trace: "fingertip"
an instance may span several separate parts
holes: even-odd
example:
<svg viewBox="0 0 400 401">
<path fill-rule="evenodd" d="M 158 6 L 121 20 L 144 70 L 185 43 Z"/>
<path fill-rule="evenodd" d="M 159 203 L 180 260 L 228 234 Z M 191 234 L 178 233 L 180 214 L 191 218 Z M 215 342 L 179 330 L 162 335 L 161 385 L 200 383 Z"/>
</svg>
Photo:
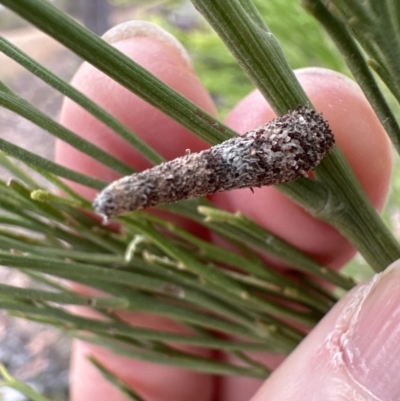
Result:
<svg viewBox="0 0 400 401">
<path fill-rule="evenodd" d="M 382 209 L 388 192 L 392 167 L 392 148 L 389 138 L 371 106 L 358 85 L 346 76 L 330 70 L 319 68 L 305 68 L 297 71 L 296 75 L 313 103 L 329 122 L 337 143 L 346 158 L 373 206 L 379 211 Z"/>
<path fill-rule="evenodd" d="M 178 39 L 164 29 L 157 25 L 147 21 L 139 20 L 132 20 L 121 23 L 112 28 L 103 34 L 102 39 L 111 44 L 121 42 L 125 40 L 131 40 L 134 38 L 146 38 L 155 40 L 168 46 L 169 50 L 177 52 L 179 56 L 176 61 L 179 62 L 185 62 L 190 69 L 192 66 L 191 60 L 189 54 Z"/>
<path fill-rule="evenodd" d="M 196 151 L 206 148 L 208 145 L 167 116 L 114 81 L 88 63 L 84 63 L 73 78 L 72 85 L 105 109 L 134 132 L 168 160 L 183 155 L 186 149 Z M 187 60 L 187 54 L 170 35 L 160 34 L 160 29 L 145 23 L 122 29 L 124 36 L 116 32 L 109 34 L 115 47 L 168 85 L 211 114 L 215 114 L 213 102 Z M 65 99 L 60 118 L 63 125 L 136 169 L 142 170 L 151 166 L 150 162 L 107 127 L 71 100 Z M 57 141 L 55 158 L 58 163 L 96 178 L 111 181 L 118 178 L 118 174 L 100 163 L 94 160 L 61 141 Z M 72 183 L 72 187 L 91 199 L 94 195 L 94 191 Z M 168 39 L 159 39 L 165 35 Z"/>
<path fill-rule="evenodd" d="M 91 342 L 88 336 L 86 341 L 75 339 L 72 344 L 72 351 L 70 375 L 70 388 L 72 401 L 94 400 L 99 401 L 123 401 L 124 397 L 113 384 L 104 379 L 101 373 L 91 362 L 89 358 L 93 358 L 122 381 L 125 385 L 133 389 L 147 400 L 170 401 L 187 400 L 190 395 L 195 394 L 190 399 L 207 401 L 211 399 L 214 387 L 214 380 L 212 376 L 167 364 L 152 362 L 152 355 L 151 346 L 135 347 L 130 347 L 125 343 L 116 344 L 115 349 L 109 349 Z M 160 333 L 174 333 L 182 335 L 189 335 L 193 334 L 191 330 L 179 322 L 161 314 L 127 310 L 114 311 L 118 320 L 123 323 L 132 327 L 132 331 L 144 329 Z M 74 305 L 68 307 L 69 311 L 75 315 L 96 321 L 108 322 L 105 316 L 91 307 Z M 205 358 L 212 358 L 213 351 L 205 348 L 171 343 L 171 347 L 194 356 Z M 71 283 L 72 290 L 86 297 L 103 297 L 107 295 L 96 289 L 76 283 Z M 112 322 L 108 321 L 110 335 L 119 329 L 113 329 Z M 185 386 L 180 386 L 181 381 L 185 382 Z"/>
<path fill-rule="evenodd" d="M 391 171 L 391 145 L 383 128 L 363 94 L 356 84 L 346 77 L 333 71 L 317 68 L 310 68 L 296 71 L 296 75 L 316 109 L 328 120 L 338 145 L 344 154 L 372 204 L 378 210 L 382 209 L 388 190 Z M 219 207 L 232 211 L 241 211 L 267 229 L 322 263 L 337 268 L 347 262 L 355 253 L 354 249 L 337 231 L 327 224 L 313 218 L 302 208 L 291 201 L 274 187 L 265 187 L 255 190 L 254 196 L 246 189 L 217 194 L 212 198 Z M 235 107 L 227 118 L 226 123 L 241 133 L 250 129 L 263 124 L 275 116 L 273 111 L 259 92 L 255 91 L 250 94 Z"/>
<path fill-rule="evenodd" d="M 396 261 L 382 273 L 353 289 L 342 298 L 284 362 L 277 368 L 252 399 L 252 401 L 260 401 L 267 398 L 285 401 L 309 399 L 318 400 L 398 400 L 400 395 L 399 384 L 399 359 L 400 349 L 398 339 L 400 323 L 398 286 L 400 282 L 400 262 Z M 287 384 L 289 376 L 291 384 Z"/>
<path fill-rule="evenodd" d="M 129 386 L 134 387 L 149 400 L 212 399 L 213 380 L 211 376 L 171 367 L 161 366 L 117 356 L 102 348 L 80 342 L 76 342 L 73 352 L 73 360 L 71 396 L 74 401 L 90 399 L 103 400 L 116 400 L 123 399 L 113 386 L 108 384 L 88 361 L 86 356 L 93 355 L 109 368 Z M 73 78 L 72 84 L 87 96 L 105 109 L 134 132 L 168 160 L 183 155 L 186 149 L 196 151 L 209 147 L 206 143 L 193 135 L 180 125 L 90 65 L 85 62 Z M 142 24 L 134 29 L 130 26 L 119 32 L 111 33 L 111 41 L 115 47 L 168 85 L 211 114 L 215 114 L 213 102 L 190 65 L 184 52 L 171 42 L 171 38 L 165 40 L 157 29 Z M 138 170 L 142 170 L 150 166 L 149 162 L 110 129 L 101 123 L 75 103 L 66 98 L 61 115 L 61 121 L 63 125 Z M 107 181 L 115 180 L 119 176 L 113 171 L 61 141 L 57 141 L 56 150 L 56 161 L 61 164 L 87 175 Z M 96 191 L 71 182 L 71 187 L 89 199 L 94 197 Z M 161 324 L 164 330 L 171 329 L 171 323 L 164 324 L 161 317 L 156 316 L 155 320 Z M 202 350 L 196 353 L 205 357 L 210 351 Z M 194 229 L 192 223 L 188 228 Z M 180 385 L 183 379 L 184 386 Z"/>
</svg>

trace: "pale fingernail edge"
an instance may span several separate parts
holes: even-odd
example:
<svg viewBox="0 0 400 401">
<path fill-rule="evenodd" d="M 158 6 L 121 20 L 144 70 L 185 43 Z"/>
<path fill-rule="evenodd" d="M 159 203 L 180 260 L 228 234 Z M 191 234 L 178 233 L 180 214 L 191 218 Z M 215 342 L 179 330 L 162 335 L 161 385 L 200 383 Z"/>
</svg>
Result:
<svg viewBox="0 0 400 401">
<path fill-rule="evenodd" d="M 110 30 L 103 34 L 102 38 L 110 44 L 133 38 L 140 37 L 152 38 L 176 49 L 182 58 L 191 67 L 191 61 L 188 53 L 181 43 L 171 34 L 162 28 L 150 22 L 138 20 L 132 20 L 120 24 L 110 29 Z"/>
</svg>

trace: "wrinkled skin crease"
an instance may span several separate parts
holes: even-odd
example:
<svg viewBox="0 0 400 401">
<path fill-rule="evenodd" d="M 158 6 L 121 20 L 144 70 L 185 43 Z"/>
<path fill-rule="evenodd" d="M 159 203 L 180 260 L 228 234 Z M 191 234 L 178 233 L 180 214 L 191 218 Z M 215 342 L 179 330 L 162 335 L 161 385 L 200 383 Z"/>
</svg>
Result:
<svg viewBox="0 0 400 401">
<path fill-rule="evenodd" d="M 324 387 L 326 391 L 329 387 L 329 393 L 319 395 L 326 400 L 341 400 L 368 401 L 376 401 L 381 400 L 373 394 L 362 384 L 357 380 L 351 372 L 351 366 L 353 359 L 353 355 L 351 349 L 348 345 L 351 340 L 353 332 L 359 318 L 360 312 L 366 299 L 376 285 L 380 280 L 381 274 L 376 274 L 373 279 L 366 284 L 360 287 L 338 319 L 334 328 L 321 346 L 321 352 L 328 352 L 330 357 L 324 360 L 329 362 L 332 374 L 329 380 L 337 384 Z"/>
</svg>

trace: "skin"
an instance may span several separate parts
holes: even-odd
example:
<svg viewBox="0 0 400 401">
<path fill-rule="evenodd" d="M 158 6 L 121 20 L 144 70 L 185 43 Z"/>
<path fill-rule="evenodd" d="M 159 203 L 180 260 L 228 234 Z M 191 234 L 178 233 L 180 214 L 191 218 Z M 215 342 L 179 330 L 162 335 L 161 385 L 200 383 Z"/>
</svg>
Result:
<svg viewBox="0 0 400 401">
<path fill-rule="evenodd" d="M 132 360 L 114 355 L 102 348 L 75 341 L 73 347 L 71 378 L 71 400 L 121 401 L 125 398 L 96 371 L 85 359 L 87 355 L 93 355 L 147 400 L 167 401 L 200 400 L 238 401 L 252 398 L 253 401 L 276 400 L 328 399 L 336 400 L 353 399 L 392 399 L 376 393 L 377 398 L 368 398 L 368 394 L 362 392 L 356 375 L 346 373 L 352 366 L 339 367 L 331 363 L 335 356 L 328 347 L 324 347 L 327 338 L 334 330 L 344 311 L 352 313 L 355 300 L 363 302 L 368 285 L 379 288 L 388 284 L 384 277 L 376 282 L 359 286 L 349 294 L 332 310 L 299 347 L 264 384 L 258 380 L 233 377 L 213 377 L 179 369 Z M 391 148 L 384 131 L 358 87 L 348 79 L 331 71 L 319 69 L 297 70 L 297 77 L 315 106 L 329 122 L 336 139 L 372 204 L 378 211 L 382 208 L 388 189 L 391 167 Z M 355 250 L 340 234 L 327 224 L 316 220 L 271 186 L 255 190 L 254 196 L 247 189 L 217 194 L 212 199 L 218 206 L 231 211 L 240 210 L 266 228 L 321 262 L 338 269 L 355 254 Z M 193 152 L 208 148 L 206 144 L 157 110 L 123 88 L 89 65 L 83 64 L 73 80 L 73 84 L 117 117 L 168 159 L 183 155 L 188 148 Z M 117 42 L 113 45 L 212 115 L 216 113 L 210 97 L 187 62 L 175 48 L 152 38 L 140 37 Z M 72 102 L 65 100 L 60 121 L 70 129 L 111 153 L 138 170 L 148 168 L 150 164 L 108 129 Z M 264 123 L 274 117 L 273 111 L 256 90 L 243 99 L 227 117 L 226 123 L 240 133 Z M 56 159 L 59 163 L 95 177 L 110 181 L 118 178 L 114 172 L 78 152 L 63 142 L 57 142 Z M 139 326 L 184 332 L 181 327 L 168 319 L 141 314 L 123 313 L 122 318 Z M 274 368 L 283 358 L 268 354 L 251 355 Z M 92 200 L 96 194 L 93 190 L 71 183 L 72 187 Z M 199 232 L 197 226 L 184 221 L 185 227 L 208 239 L 209 234 L 203 231 Z M 213 356 L 209 350 L 191 349 L 202 356 Z M 338 386 L 332 377 L 341 382 L 342 394 L 331 391 Z M 80 292 L 93 293 L 90 289 L 79 288 Z M 271 263 L 280 264 L 267 257 Z M 400 318 L 393 324 L 400 325 Z M 318 371 L 312 367 L 321 366 Z"/>
</svg>

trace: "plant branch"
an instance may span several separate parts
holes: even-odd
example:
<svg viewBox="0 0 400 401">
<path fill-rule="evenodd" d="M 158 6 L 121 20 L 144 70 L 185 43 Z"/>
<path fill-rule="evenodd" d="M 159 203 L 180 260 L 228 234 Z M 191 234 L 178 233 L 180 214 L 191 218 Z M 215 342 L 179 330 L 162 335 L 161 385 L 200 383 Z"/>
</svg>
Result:
<svg viewBox="0 0 400 401">
<path fill-rule="evenodd" d="M 22 161 L 27 164 L 36 166 L 44 170 L 59 176 L 78 183 L 88 187 L 100 190 L 104 188 L 107 184 L 107 182 L 90 177 L 67 168 L 42 157 L 0 138 L 0 150 L 13 157 Z"/>
<path fill-rule="evenodd" d="M 128 175 L 133 173 L 132 169 L 118 159 L 112 156 L 107 152 L 94 145 L 56 122 L 47 116 L 28 102 L 15 94 L 10 94 L 0 91 L 0 105 L 18 114 L 49 132 L 54 136 L 58 138 L 91 157 L 123 175 Z"/>
<path fill-rule="evenodd" d="M 238 134 L 188 100 L 129 58 L 62 12 L 55 7 L 49 2 L 41 0 L 1 0 L 0 3 L 13 11 L 46 33 L 119 83 L 181 124 L 210 144 L 217 144 Z"/>
<path fill-rule="evenodd" d="M 235 57 L 242 68 L 268 101 L 278 115 L 282 115 L 295 108 L 300 104 L 305 104 L 309 103 L 307 96 L 299 85 L 283 54 L 281 49 L 273 35 L 265 24 L 262 24 L 254 7 L 250 7 L 250 3 L 246 1 L 247 9 L 251 9 L 252 13 L 248 15 L 239 0 L 223 0 L 216 2 L 212 0 L 192 0 L 192 2 L 215 30 Z"/>
<path fill-rule="evenodd" d="M 328 222 L 340 231 L 363 255 L 369 264 L 379 272 L 400 257 L 400 246 L 380 219 L 366 197 L 339 149 L 335 148 L 321 163 L 315 170 L 315 175 L 319 182 L 315 185 L 322 187 L 315 194 L 310 189 L 309 180 L 301 179 L 291 183 L 278 185 L 279 189 L 307 209 L 311 214 Z M 244 69 L 250 75 L 257 86 L 278 113 L 284 113 L 295 104 L 306 105 L 307 100 L 298 82 L 287 64 L 281 51 L 275 50 L 278 45 L 272 35 L 260 29 L 260 22 L 248 16 L 238 0 L 223 0 L 216 3 L 212 0 L 192 0 L 228 46 Z M 375 233 L 379 232 L 382 240 L 373 242 L 370 235 L 372 227 Z M 332 198 L 337 204 L 341 204 L 341 208 L 328 208 Z M 287 82 L 287 89 L 280 85 L 283 77 Z M 256 72 L 248 71 L 250 64 L 248 60 L 254 60 L 251 66 Z M 257 45 L 269 50 L 256 50 Z M 345 214 L 342 209 L 346 209 Z"/>
<path fill-rule="evenodd" d="M 34 60 L 20 50 L 4 38 L 0 36 L 0 51 L 7 55 L 29 71 L 34 74 L 52 87 L 71 99 L 98 119 L 111 129 L 128 143 L 135 148 L 145 157 L 154 164 L 158 164 L 165 160 L 162 157 L 122 123 L 91 100 L 86 96 L 58 77 L 39 63 Z"/>
<path fill-rule="evenodd" d="M 303 7 L 319 21 L 326 30 L 333 40 L 344 58 L 350 70 L 374 109 L 381 123 L 385 128 L 390 138 L 398 153 L 400 153 L 400 128 L 393 113 L 389 107 L 365 61 L 361 51 L 343 23 L 333 16 L 320 0 L 302 0 Z"/>
</svg>

